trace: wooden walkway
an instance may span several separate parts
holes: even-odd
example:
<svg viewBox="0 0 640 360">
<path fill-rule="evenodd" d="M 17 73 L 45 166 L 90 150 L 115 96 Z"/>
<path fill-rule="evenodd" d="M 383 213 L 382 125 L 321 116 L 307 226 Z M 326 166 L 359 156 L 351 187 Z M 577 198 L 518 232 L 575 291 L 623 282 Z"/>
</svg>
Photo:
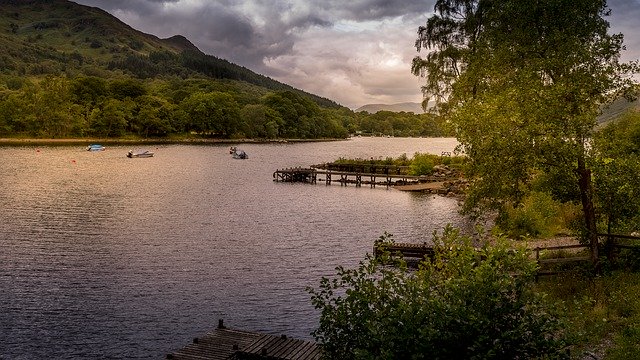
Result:
<svg viewBox="0 0 640 360">
<path fill-rule="evenodd" d="M 321 358 L 321 349 L 315 342 L 289 338 L 283 335 L 279 336 L 236 330 L 225 328 L 221 320 L 217 329 L 200 338 L 195 338 L 192 343 L 177 351 L 167 355 L 167 359 L 184 360 L 258 360 L 262 359 L 277 360 L 317 360 Z"/>
<path fill-rule="evenodd" d="M 402 174 L 384 173 L 367 173 L 329 170 L 324 170 L 313 168 L 299 168 L 289 168 L 276 170 L 273 174 L 274 181 L 279 182 L 300 182 L 314 184 L 320 181 L 324 181 L 328 186 L 333 182 L 338 182 L 342 185 L 353 184 L 358 188 L 364 184 L 370 185 L 372 188 L 378 185 L 389 187 L 396 185 L 402 185 L 435 182 L 441 182 L 445 180 L 451 180 L 456 178 L 447 179 L 442 177 L 426 176 L 418 176 Z"/>
<path fill-rule="evenodd" d="M 410 258 L 420 260 L 427 258 L 433 258 L 435 253 L 433 247 L 425 243 L 423 244 L 401 243 L 396 243 L 392 244 L 388 244 L 381 247 L 376 244 L 373 249 L 374 256 L 378 256 L 386 251 L 392 254 L 400 253 L 404 258 Z"/>
</svg>

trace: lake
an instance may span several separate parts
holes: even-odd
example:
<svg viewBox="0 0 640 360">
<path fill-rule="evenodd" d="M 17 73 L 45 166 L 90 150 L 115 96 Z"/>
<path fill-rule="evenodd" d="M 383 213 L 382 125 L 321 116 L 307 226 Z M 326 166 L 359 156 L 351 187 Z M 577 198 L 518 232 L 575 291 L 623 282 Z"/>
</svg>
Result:
<svg viewBox="0 0 640 360">
<path fill-rule="evenodd" d="M 465 227 L 469 224 L 457 212 L 457 200 L 439 196 L 403 192 L 379 186 L 375 188 L 318 184 L 274 183 L 272 173 L 279 168 L 311 165 L 346 157 L 372 158 L 453 151 L 456 139 L 354 138 L 347 141 L 274 144 L 238 144 L 250 157 L 246 160 L 233 160 L 226 145 L 157 145 L 146 147 L 156 152 L 154 158 L 130 159 L 125 156 L 128 146 L 108 146 L 105 152 L 89 152 L 79 146 L 38 146 L 0 147 L 0 359 L 73 358 L 118 358 L 157 359 L 190 343 L 192 339 L 213 330 L 221 318 L 231 328 L 309 339 L 319 317 L 305 288 L 318 285 L 321 277 L 335 274 L 335 266 L 355 267 L 383 232 L 393 233 L 396 242 L 429 242 L 433 232 L 450 223 Z"/>
</svg>

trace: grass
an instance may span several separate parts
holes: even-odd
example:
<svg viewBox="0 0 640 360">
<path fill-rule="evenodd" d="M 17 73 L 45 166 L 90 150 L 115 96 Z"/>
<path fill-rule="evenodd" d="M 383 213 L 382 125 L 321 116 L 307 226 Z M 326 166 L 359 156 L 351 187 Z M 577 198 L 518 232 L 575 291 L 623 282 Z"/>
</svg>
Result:
<svg viewBox="0 0 640 360">
<path fill-rule="evenodd" d="M 563 275 L 543 278 L 536 285 L 536 289 L 547 294 L 550 300 L 557 304 L 556 310 L 564 323 L 566 332 L 568 336 L 572 358 L 581 359 L 587 353 L 593 353 L 601 359 L 640 359 L 640 290 L 640 273 L 621 271 L 616 271 L 594 278 L 578 271 Z"/>
</svg>

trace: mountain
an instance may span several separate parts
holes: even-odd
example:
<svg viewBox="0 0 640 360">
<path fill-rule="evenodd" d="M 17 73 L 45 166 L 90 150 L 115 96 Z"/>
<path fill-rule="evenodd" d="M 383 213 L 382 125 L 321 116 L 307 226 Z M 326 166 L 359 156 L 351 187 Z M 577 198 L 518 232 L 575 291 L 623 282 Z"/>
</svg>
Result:
<svg viewBox="0 0 640 360">
<path fill-rule="evenodd" d="M 405 102 L 406 103 L 388 104 L 368 104 L 360 107 L 355 110 L 355 112 L 362 112 L 362 111 L 373 114 L 377 113 L 379 111 L 404 112 L 412 112 L 416 114 L 424 113 L 421 103 Z"/>
<path fill-rule="evenodd" d="M 337 108 L 341 106 L 331 100 L 308 93 L 254 72 L 248 69 L 212 55 L 205 54 L 183 36 L 179 35 L 164 39 L 136 30 L 101 9 L 77 4 L 66 0 L 0 0 L 0 75 L 29 76 L 39 77 L 51 75 L 72 77 L 81 76 L 94 76 L 106 78 L 129 76 L 144 79 L 166 77 L 220 79 L 245 82 L 271 90 L 288 90 L 307 97 L 322 106 Z"/>
<path fill-rule="evenodd" d="M 610 104 L 602 109 L 602 114 L 597 117 L 597 122 L 599 126 L 607 125 L 607 123 L 620 117 L 621 115 L 630 110 L 640 111 L 640 99 L 636 99 L 632 101 L 630 101 L 624 98 L 619 98 L 614 101 Z"/>
</svg>

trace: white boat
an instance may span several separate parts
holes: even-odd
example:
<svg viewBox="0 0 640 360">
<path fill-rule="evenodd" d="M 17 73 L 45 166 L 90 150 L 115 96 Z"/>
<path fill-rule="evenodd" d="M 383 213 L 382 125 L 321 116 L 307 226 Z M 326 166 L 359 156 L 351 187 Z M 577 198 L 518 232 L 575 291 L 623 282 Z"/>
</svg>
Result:
<svg viewBox="0 0 640 360">
<path fill-rule="evenodd" d="M 107 149 L 103 146 L 99 144 L 92 144 L 88 146 L 86 150 L 89 151 L 103 151 Z"/>
<path fill-rule="evenodd" d="M 230 149 L 230 153 L 231 153 L 233 158 L 236 159 L 248 159 L 248 155 L 245 151 L 235 148 L 237 147 L 233 147 Z"/>
<path fill-rule="evenodd" d="M 131 150 L 127 153 L 127 157 L 132 158 L 142 158 L 153 157 L 155 153 L 147 150 L 142 151 L 138 151 L 134 152 L 135 151 Z"/>
</svg>

